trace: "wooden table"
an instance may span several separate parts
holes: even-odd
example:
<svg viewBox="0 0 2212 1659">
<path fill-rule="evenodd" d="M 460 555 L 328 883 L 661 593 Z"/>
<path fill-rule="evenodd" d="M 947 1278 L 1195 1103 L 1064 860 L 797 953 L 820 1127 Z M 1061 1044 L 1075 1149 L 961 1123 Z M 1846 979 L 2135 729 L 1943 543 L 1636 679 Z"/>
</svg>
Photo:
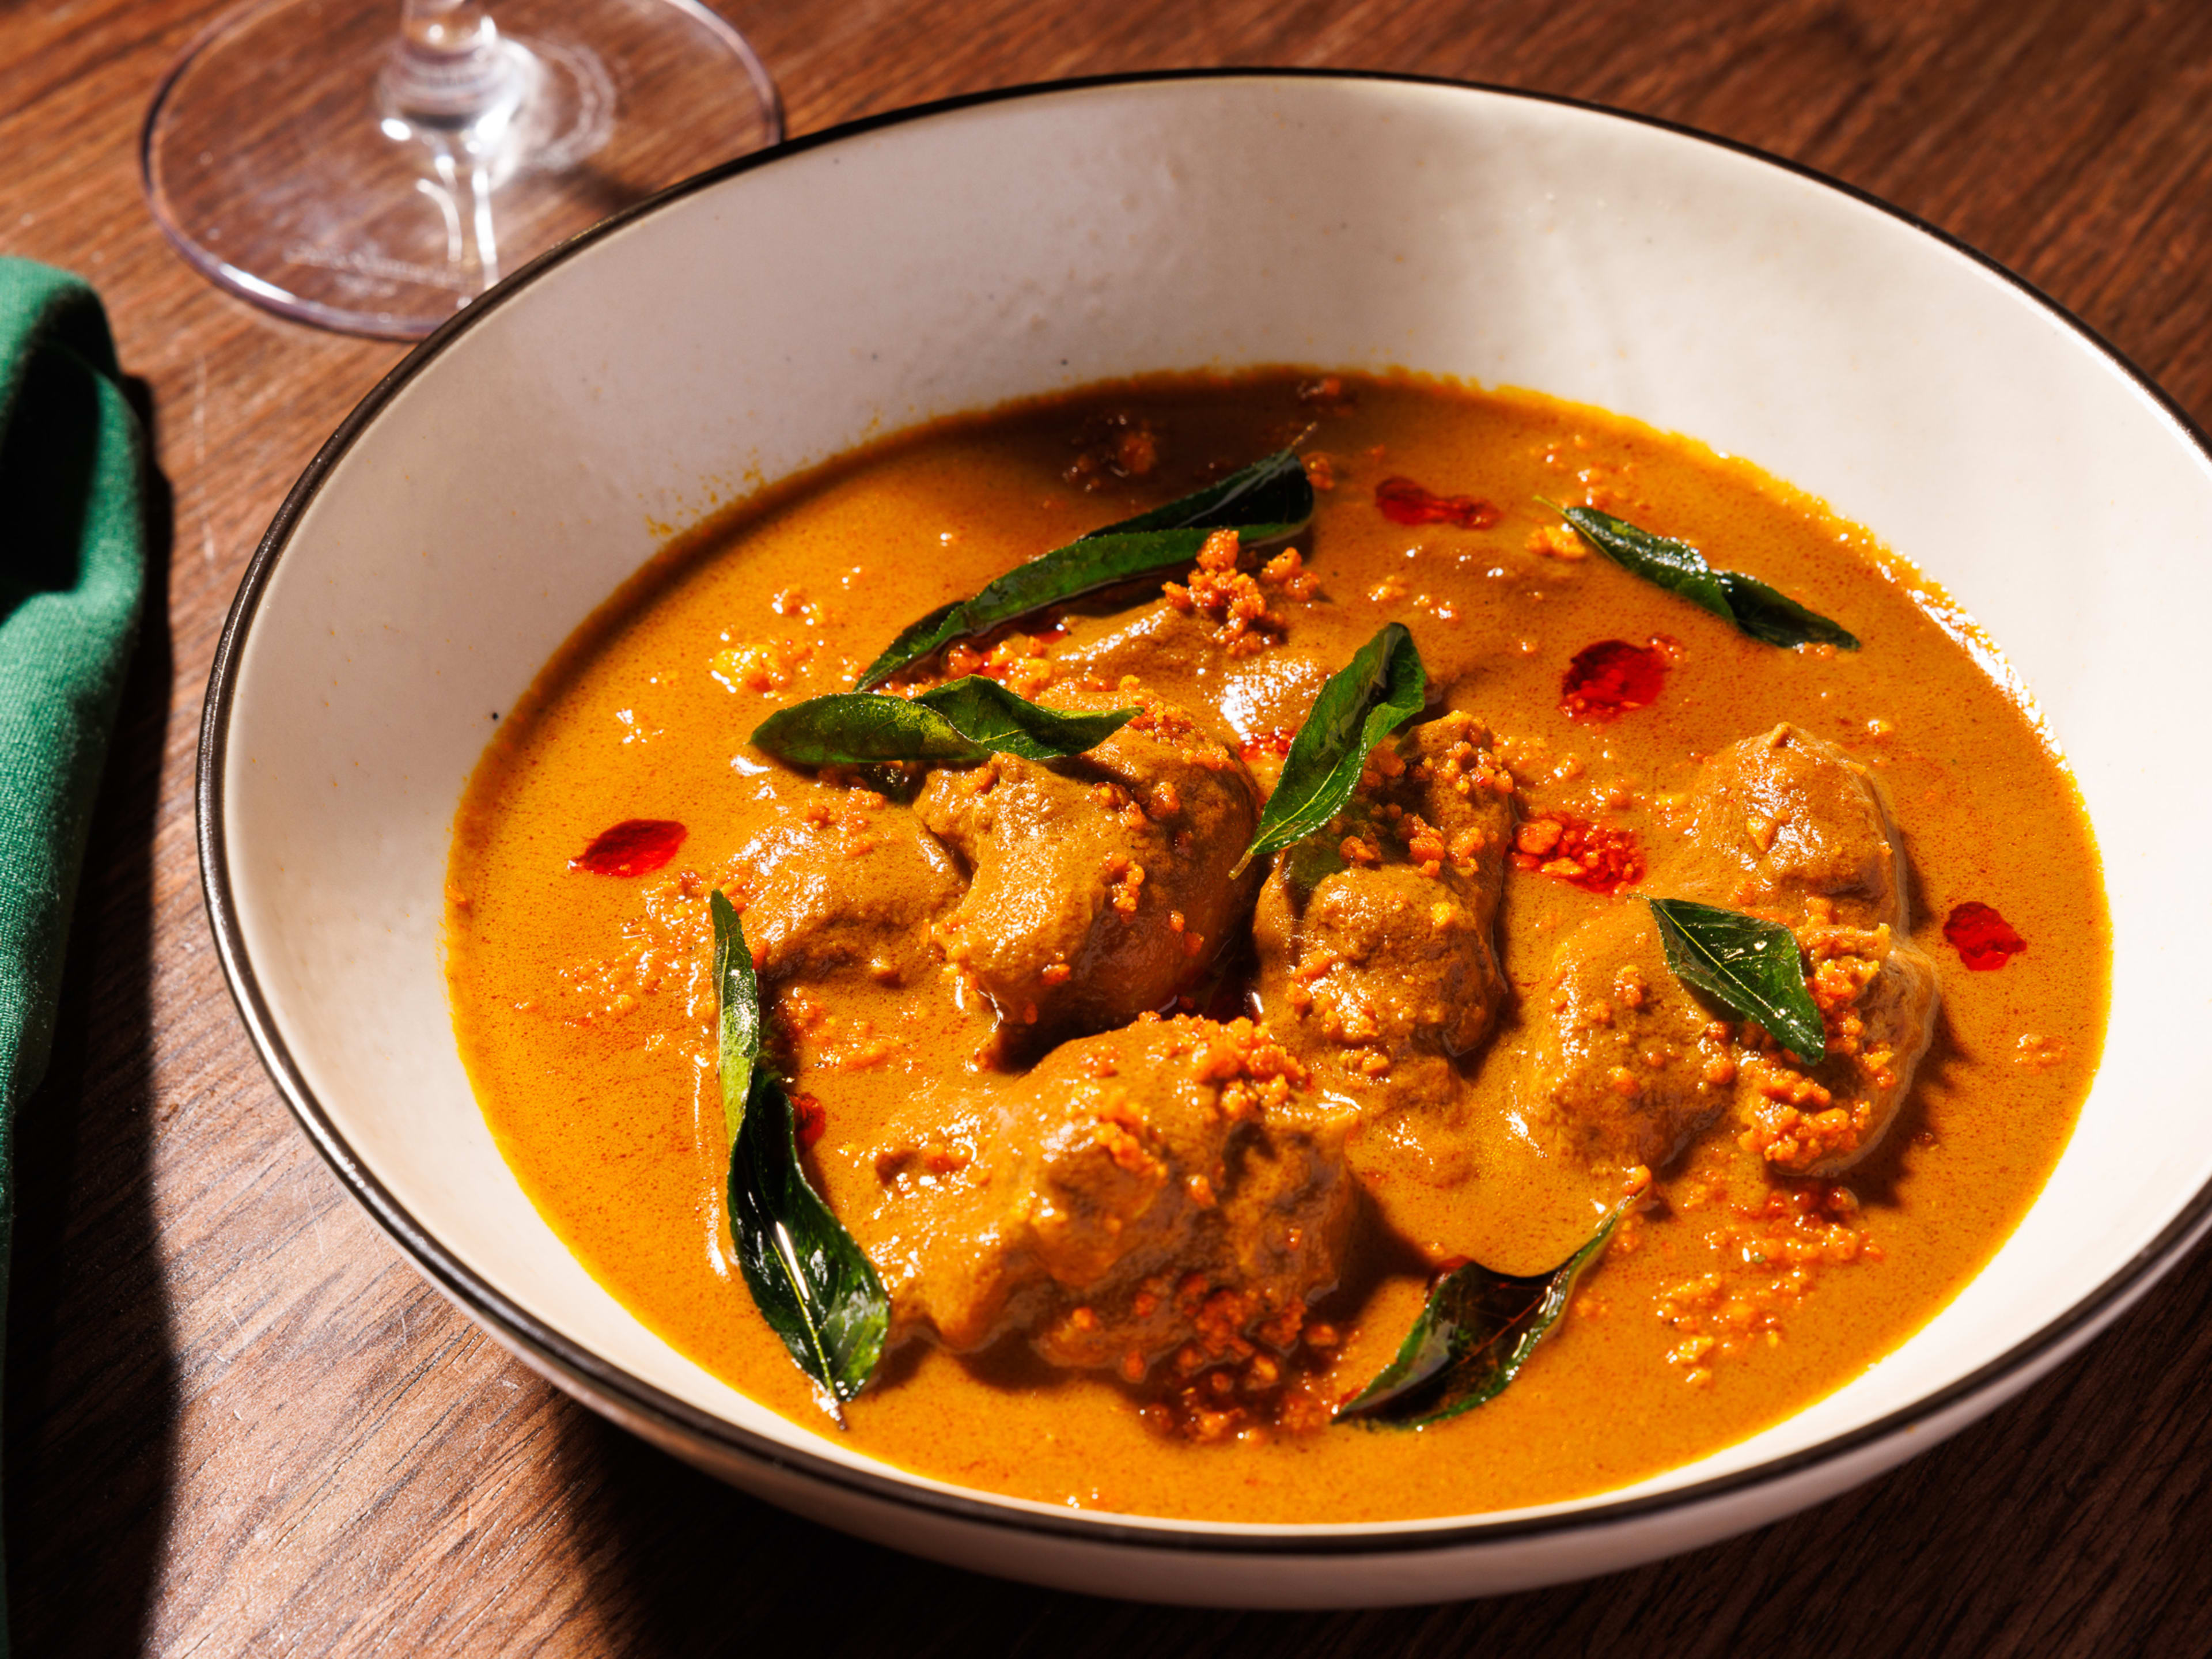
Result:
<svg viewBox="0 0 2212 1659">
<path fill-rule="evenodd" d="M 23 1117 L 5 1396 L 5 1518 L 20 1654 L 431 1653 L 1265 1655 L 1634 1653 L 2179 1654 L 2212 1647 L 2212 1261 L 2187 1261 L 2087 1354 L 1984 1423 L 1875 1484 L 1763 1533 L 1598 1583 L 1452 1607 L 1318 1616 L 1199 1613 L 1093 1601 L 943 1570 L 829 1533 L 714 1485 L 558 1396 L 449 1309 L 342 1194 L 261 1073 L 222 985 L 199 903 L 191 782 L 202 692 L 217 629 L 251 548 L 312 451 L 398 351 L 283 325 L 205 286 L 167 251 L 138 198 L 135 135 L 156 76 L 214 8 L 205 0 L 0 0 L 0 248 L 77 269 L 103 289 L 127 368 L 147 383 L 167 488 L 167 544 L 92 842 L 52 1076 Z M 2212 7 L 2191 0 L 1121 0 L 1079 10 L 1010 0 L 726 0 L 783 84 L 794 132 L 962 90 L 1090 72 L 1193 64 L 1321 64 L 1426 72 L 1561 92 L 1691 123 L 1818 167 L 1940 223 L 2025 274 L 2116 343 L 2202 419 L 2212 410 Z"/>
</svg>

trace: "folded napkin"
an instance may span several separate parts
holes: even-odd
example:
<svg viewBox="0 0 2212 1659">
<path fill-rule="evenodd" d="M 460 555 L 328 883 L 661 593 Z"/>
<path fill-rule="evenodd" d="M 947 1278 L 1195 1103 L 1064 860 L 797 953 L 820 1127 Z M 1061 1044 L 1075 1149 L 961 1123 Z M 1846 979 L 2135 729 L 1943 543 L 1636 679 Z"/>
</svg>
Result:
<svg viewBox="0 0 2212 1659">
<path fill-rule="evenodd" d="M 140 613 L 144 574 L 146 453 L 143 431 L 118 384 L 118 367 L 101 305 L 89 287 L 69 274 L 27 261 L 0 257 L 0 1329 L 4 1329 L 6 1249 L 13 1217 L 14 1115 L 40 1080 L 46 1066 L 68 922 L 97 784 Z M 5 1653 L 4 1581 L 0 1581 L 0 1656 Z"/>
</svg>

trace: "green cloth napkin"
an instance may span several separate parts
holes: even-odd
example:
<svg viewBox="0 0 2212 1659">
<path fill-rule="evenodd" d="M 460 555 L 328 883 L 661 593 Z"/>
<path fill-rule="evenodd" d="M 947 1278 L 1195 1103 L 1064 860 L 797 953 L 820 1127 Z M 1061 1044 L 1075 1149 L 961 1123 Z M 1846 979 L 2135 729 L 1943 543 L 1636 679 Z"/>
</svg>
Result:
<svg viewBox="0 0 2212 1659">
<path fill-rule="evenodd" d="M 0 1330 L 4 1330 L 7 1247 L 13 1224 L 13 1120 L 46 1072 L 69 919 L 97 785 L 140 614 L 144 579 L 146 453 L 142 428 L 118 385 L 119 370 L 103 310 L 92 289 L 70 274 L 25 260 L 0 258 Z M 4 1578 L 0 1577 L 0 1656 L 6 1651 Z"/>
</svg>

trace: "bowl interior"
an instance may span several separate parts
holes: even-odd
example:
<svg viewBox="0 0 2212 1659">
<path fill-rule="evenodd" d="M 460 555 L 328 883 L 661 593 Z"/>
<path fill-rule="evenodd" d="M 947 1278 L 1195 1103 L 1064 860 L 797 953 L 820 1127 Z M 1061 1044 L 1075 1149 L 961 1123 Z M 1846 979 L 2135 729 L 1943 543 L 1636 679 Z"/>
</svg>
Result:
<svg viewBox="0 0 2212 1659">
<path fill-rule="evenodd" d="M 763 482 L 910 422 L 1131 372 L 1287 362 L 1418 369 L 1587 400 L 1747 456 L 1864 524 L 1941 583 L 1997 641 L 2075 769 L 2099 830 L 2116 927 L 2114 1012 L 2103 1068 L 2077 1134 L 2039 1204 L 1990 1266 L 1919 1334 L 1838 1393 L 1770 1431 L 1632 1490 L 1663 1491 L 1807 1449 L 1906 1407 L 2024 1343 L 2150 1248 L 2212 1177 L 2212 1059 L 2173 1040 L 2204 1016 L 2212 975 L 2196 931 L 2212 907 L 2212 872 L 2191 842 L 2212 814 L 2212 775 L 2174 758 L 2165 711 L 2193 704 L 2194 621 L 2212 591 L 2212 465 L 2164 405 L 2064 320 L 1990 269 L 1844 192 L 1713 143 L 1579 108 L 1458 87 L 1266 76 L 1103 85 L 984 102 L 863 131 L 695 187 L 553 261 L 430 349 L 368 406 L 277 531 L 219 702 L 217 892 L 227 891 L 262 1040 L 283 1052 L 330 1135 L 470 1277 L 642 1384 L 793 1449 L 879 1469 L 836 1440 L 761 1409 L 649 1333 L 581 1270 L 523 1196 L 494 1146 L 456 1056 L 439 955 L 445 859 L 454 805 L 492 726 L 566 635 L 667 532 Z"/>
</svg>

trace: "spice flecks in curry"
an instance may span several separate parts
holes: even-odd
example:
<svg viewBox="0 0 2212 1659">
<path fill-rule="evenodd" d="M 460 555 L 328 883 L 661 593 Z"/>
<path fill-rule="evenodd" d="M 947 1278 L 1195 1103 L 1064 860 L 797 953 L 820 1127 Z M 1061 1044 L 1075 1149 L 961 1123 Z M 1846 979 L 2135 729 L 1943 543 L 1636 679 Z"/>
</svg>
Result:
<svg viewBox="0 0 2212 1659">
<path fill-rule="evenodd" d="M 1838 1386 L 1923 1323 L 1994 1250 L 2055 1162 L 2097 1060 L 2108 933 L 2094 847 L 2071 785 L 2019 707 L 1916 603 L 1896 559 L 1750 468 L 1588 409 L 1407 379 L 1288 374 L 1145 381 L 924 428 L 823 468 L 692 536 L 623 588 L 552 663 L 487 750 L 455 826 L 448 958 L 457 1029 L 489 1123 L 526 1191 L 592 1272 L 674 1345 L 779 1411 L 817 1422 L 810 1388 L 751 1305 L 728 1254 L 705 897 L 718 887 L 744 911 L 815 1182 L 891 1286 L 897 1347 L 848 1413 L 854 1446 L 942 1478 L 1056 1504 L 1237 1521 L 1356 1520 L 1471 1512 L 1616 1486 L 1739 1439 Z M 1187 569 L 957 644 L 900 689 L 974 671 L 1063 710 L 1145 703 L 1148 718 L 1078 762 L 996 761 L 913 777 L 793 771 L 745 750 L 742 738 L 775 708 L 840 690 L 903 625 L 1046 550 L 1204 483 L 1299 436 L 1320 511 L 1293 552 L 1217 545 Z M 1380 1371 L 1447 1263 L 1536 1273 L 1564 1260 L 1625 1192 L 1637 1205 L 1513 1386 L 1475 1412 L 1416 1434 L 1328 1427 L 1331 1407 Z M 1244 878 L 1226 873 L 1322 682 L 1388 621 L 1411 627 L 1430 677 L 1427 716 L 1378 749 L 1337 822 Z M 1813 1069 L 1680 986 L 1638 918 L 1648 893 L 1753 911 L 1797 939 L 1831 1052 Z M 1595 557 L 1537 497 L 1592 505 L 1692 544 L 1850 628 L 1863 648 L 1778 650 Z M 609 881 L 568 866 L 605 827 L 647 816 L 687 831 L 666 866 Z M 1917 895 L 1961 892 L 2036 947 L 1972 973 Z M 1560 668 L 1595 641 L 1664 653 L 1663 692 L 1610 659 L 1565 708 Z"/>
</svg>

